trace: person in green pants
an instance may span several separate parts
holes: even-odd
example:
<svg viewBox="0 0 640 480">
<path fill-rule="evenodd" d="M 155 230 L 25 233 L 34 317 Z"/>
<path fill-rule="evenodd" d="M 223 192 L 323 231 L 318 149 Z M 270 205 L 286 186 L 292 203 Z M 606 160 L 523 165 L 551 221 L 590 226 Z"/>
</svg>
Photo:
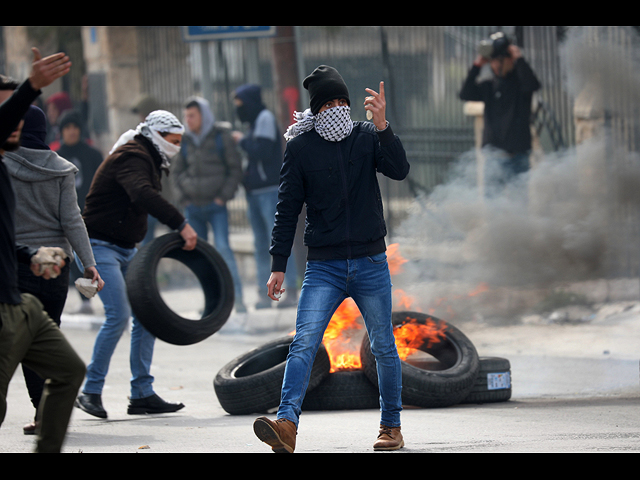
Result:
<svg viewBox="0 0 640 480">
<path fill-rule="evenodd" d="M 0 160 L 0 426 L 3 422 L 7 411 L 6 399 L 9 383 L 19 363 L 23 363 L 47 380 L 40 405 L 39 426 L 36 448 L 37 453 L 60 453 L 65 437 L 74 402 L 86 370 L 85 365 L 56 325 L 44 311 L 41 302 L 29 294 L 20 294 L 17 283 L 17 262 L 31 263 L 33 272 L 46 278 L 60 273 L 59 267 L 51 267 L 41 270 L 38 262 L 33 261 L 39 250 L 15 244 L 15 196 L 5 164 Z M 30 76 L 14 92 L 2 91 L 0 110 L 0 149 L 4 151 L 19 146 L 20 123 L 31 103 L 41 94 L 41 89 L 67 73 L 70 68 L 69 58 L 61 53 L 42 58 L 38 49 L 33 49 L 34 59 Z"/>
</svg>

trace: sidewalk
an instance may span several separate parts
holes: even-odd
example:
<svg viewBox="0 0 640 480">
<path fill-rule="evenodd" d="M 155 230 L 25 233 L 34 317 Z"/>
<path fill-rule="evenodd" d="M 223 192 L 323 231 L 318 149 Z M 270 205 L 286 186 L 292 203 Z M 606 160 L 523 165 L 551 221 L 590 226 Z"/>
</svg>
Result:
<svg viewBox="0 0 640 480">
<path fill-rule="evenodd" d="M 227 332 L 255 334 L 266 331 L 293 330 L 295 323 L 295 308 L 277 308 L 275 301 L 272 308 L 256 310 L 254 306 L 258 300 L 258 296 L 262 293 L 266 298 L 266 285 L 260 293 L 256 284 L 243 284 L 244 301 L 248 311 L 247 313 L 238 313 L 234 310 L 222 329 Z M 98 330 L 104 319 L 104 309 L 98 294 L 90 301 L 93 310 L 92 314 L 77 313 L 81 306 L 80 295 L 76 289 L 71 287 L 67 299 L 61 321 L 65 328 Z M 200 318 L 199 313 L 203 306 L 204 299 L 201 291 L 197 288 L 162 290 L 163 299 L 171 309 L 188 318 Z"/>
</svg>

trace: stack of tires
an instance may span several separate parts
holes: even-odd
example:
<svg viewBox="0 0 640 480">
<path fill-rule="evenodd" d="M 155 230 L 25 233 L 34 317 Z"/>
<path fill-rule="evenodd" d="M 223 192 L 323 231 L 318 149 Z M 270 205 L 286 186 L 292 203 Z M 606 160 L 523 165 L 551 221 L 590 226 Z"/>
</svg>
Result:
<svg viewBox="0 0 640 480">
<path fill-rule="evenodd" d="M 494 357 L 479 357 L 473 344 L 461 331 L 451 324 L 431 316 L 416 312 L 393 312 L 394 327 L 398 328 L 411 320 L 419 323 L 438 322 L 444 333 L 440 342 L 425 342 L 419 349 L 429 355 L 429 360 L 412 360 L 402 361 L 402 399 L 404 405 L 425 408 L 441 408 L 466 403 L 485 403 L 510 400 L 511 394 L 511 374 L 508 360 Z M 280 399 L 280 393 L 288 349 L 294 337 L 288 336 L 268 343 L 236 358 L 221 369 L 214 379 L 214 389 L 221 405 L 228 414 L 237 415 L 268 412 L 277 409 Z M 324 346 L 320 347 L 312 369 L 311 378 L 302 407 L 305 411 L 324 410 L 354 410 L 379 408 L 379 394 L 375 358 L 371 352 L 369 339 L 365 335 L 360 350 L 362 369 L 330 372 L 330 361 Z"/>
</svg>

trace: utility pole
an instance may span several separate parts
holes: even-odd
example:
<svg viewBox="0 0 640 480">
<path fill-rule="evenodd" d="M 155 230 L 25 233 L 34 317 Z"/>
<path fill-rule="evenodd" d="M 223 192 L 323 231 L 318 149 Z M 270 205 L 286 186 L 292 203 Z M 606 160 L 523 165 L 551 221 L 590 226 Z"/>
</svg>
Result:
<svg viewBox="0 0 640 480">
<path fill-rule="evenodd" d="M 295 110 L 300 111 L 300 81 L 298 73 L 295 30 L 295 26 L 277 26 L 276 33 L 272 40 L 273 62 L 273 72 L 275 91 L 277 100 L 276 111 L 275 113 L 281 129 L 286 129 L 293 121 L 293 114 Z"/>
<path fill-rule="evenodd" d="M 275 36 L 272 40 L 274 86 L 277 100 L 275 114 L 282 133 L 294 122 L 292 114 L 296 111 L 302 111 L 300 88 L 302 81 L 299 77 L 297 49 L 296 42 L 296 26 L 277 26 Z M 299 272 L 304 272 L 306 255 L 306 249 L 302 241 L 306 211 L 303 206 L 297 226 L 293 249 L 293 253 Z M 281 139 L 284 145 L 284 139 L 281 134 Z M 296 284 L 301 279 L 295 279 Z"/>
</svg>

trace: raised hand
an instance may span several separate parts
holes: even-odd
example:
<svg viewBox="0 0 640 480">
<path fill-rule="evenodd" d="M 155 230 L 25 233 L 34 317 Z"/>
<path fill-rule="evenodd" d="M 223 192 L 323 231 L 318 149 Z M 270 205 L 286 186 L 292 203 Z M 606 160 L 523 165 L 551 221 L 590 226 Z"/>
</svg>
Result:
<svg viewBox="0 0 640 480">
<path fill-rule="evenodd" d="M 380 82 L 380 93 L 368 88 L 364 89 L 371 95 L 366 97 L 364 102 L 365 110 L 372 112 L 372 120 L 378 129 L 382 130 L 386 128 L 386 104 L 384 86 L 384 82 Z"/>
<path fill-rule="evenodd" d="M 38 49 L 34 47 L 32 51 L 34 55 L 32 66 L 32 70 L 29 79 L 31 85 L 34 90 L 39 90 L 49 85 L 59 78 L 65 75 L 70 71 L 71 63 L 69 57 L 62 52 L 43 58 Z"/>
</svg>

